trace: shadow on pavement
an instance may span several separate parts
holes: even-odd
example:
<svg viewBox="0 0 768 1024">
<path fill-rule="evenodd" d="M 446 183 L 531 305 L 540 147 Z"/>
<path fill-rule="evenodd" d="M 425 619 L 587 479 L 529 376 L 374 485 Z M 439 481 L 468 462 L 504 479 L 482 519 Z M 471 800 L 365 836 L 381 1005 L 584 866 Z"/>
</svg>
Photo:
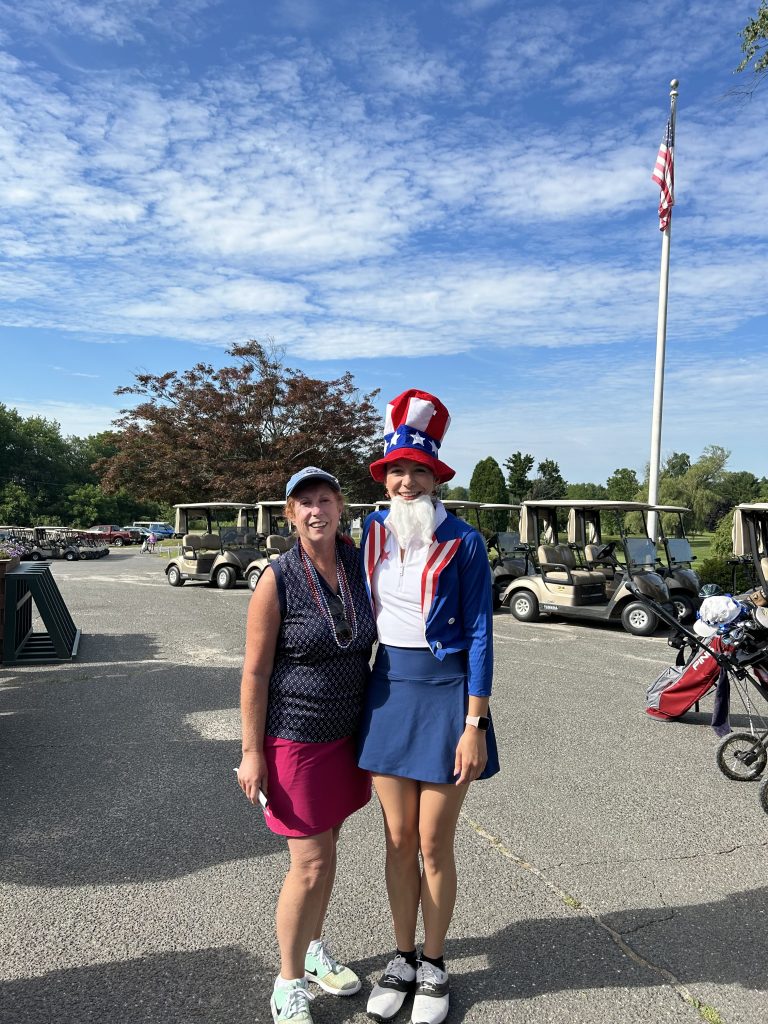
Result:
<svg viewBox="0 0 768 1024">
<path fill-rule="evenodd" d="M 251 806 L 241 793 L 232 770 L 240 758 L 238 699 L 239 669 L 148 662 L 140 665 L 120 661 L 109 664 L 80 664 L 14 677 L 13 684 L 0 689 L 0 751 L 2 835 L 0 842 L 0 881 L 32 886 L 71 886 L 173 878 L 213 864 L 284 850 L 284 842 L 268 831 L 259 810 Z M 152 658 L 153 644 L 135 636 L 132 651 L 137 660 Z M 109 649 L 109 637 L 101 636 L 88 649 L 94 660 Z"/>
</svg>

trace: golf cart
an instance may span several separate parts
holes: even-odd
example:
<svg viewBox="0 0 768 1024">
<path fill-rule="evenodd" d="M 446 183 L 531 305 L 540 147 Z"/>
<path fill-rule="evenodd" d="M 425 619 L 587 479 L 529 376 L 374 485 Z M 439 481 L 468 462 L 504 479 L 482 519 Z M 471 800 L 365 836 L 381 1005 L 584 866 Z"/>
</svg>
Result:
<svg viewBox="0 0 768 1024">
<path fill-rule="evenodd" d="M 732 544 L 734 556 L 732 563 L 733 592 L 735 592 L 736 572 L 739 565 L 748 565 L 752 570 L 756 587 L 762 590 L 764 596 L 768 599 L 768 503 L 744 503 L 734 509 L 732 533 Z"/>
<path fill-rule="evenodd" d="M 657 519 L 659 535 L 659 543 L 664 554 L 660 561 L 659 572 L 666 581 L 678 619 L 682 624 L 692 623 L 701 604 L 699 593 L 702 585 L 699 575 L 691 566 L 696 557 L 693 553 L 685 532 L 683 516 L 691 511 L 685 507 L 656 505 L 648 509 L 659 513 Z M 673 536 L 669 536 L 669 519 L 676 523 Z M 663 524 L 666 518 L 668 527 Z"/>
<path fill-rule="evenodd" d="M 521 543 L 519 530 L 512 529 L 511 513 L 520 513 L 520 505 L 497 503 L 483 503 L 480 511 L 506 511 L 510 514 L 507 524 L 507 529 L 493 534 L 487 539 L 487 546 L 491 568 L 493 592 L 493 607 L 496 611 L 501 605 L 501 598 L 513 580 L 535 572 L 530 549 Z"/>
<path fill-rule="evenodd" d="M 291 540 L 284 533 L 283 502 L 244 503 L 238 502 L 175 504 L 176 514 L 175 532 L 181 537 L 181 554 L 170 560 L 165 570 L 168 583 L 176 588 L 189 579 L 214 584 L 220 589 L 229 589 L 239 581 L 247 581 L 252 590 L 271 557 L 277 557 Z"/>
<path fill-rule="evenodd" d="M 646 636 L 654 632 L 660 622 L 652 610 L 627 589 L 626 582 L 633 581 L 641 592 L 663 605 L 670 604 L 669 588 L 656 569 L 656 547 L 643 528 L 643 536 L 632 536 L 625 526 L 626 513 L 639 513 L 644 524 L 644 513 L 649 507 L 646 503 L 580 499 L 553 499 L 523 502 L 520 515 L 520 542 L 530 551 L 534 572 L 511 581 L 501 600 L 520 621 L 537 621 L 541 612 L 555 613 L 561 617 L 600 622 L 620 621 L 625 630 L 635 635 Z M 602 535 L 603 520 L 610 512 L 615 519 L 619 540 L 604 543 Z M 561 539 L 566 511 L 567 523 L 564 543 Z M 615 556 L 620 548 L 624 561 Z"/>
</svg>

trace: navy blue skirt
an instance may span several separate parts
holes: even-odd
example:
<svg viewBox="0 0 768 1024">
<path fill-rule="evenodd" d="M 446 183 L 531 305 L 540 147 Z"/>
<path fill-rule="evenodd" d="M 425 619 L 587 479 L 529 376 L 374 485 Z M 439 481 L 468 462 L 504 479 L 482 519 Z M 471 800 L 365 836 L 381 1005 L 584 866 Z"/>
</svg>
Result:
<svg viewBox="0 0 768 1024">
<path fill-rule="evenodd" d="M 466 657 L 463 653 L 449 654 L 441 662 L 426 648 L 413 649 L 390 647 L 380 643 L 366 694 L 359 736 L 359 765 L 368 771 L 442 784 L 455 783 L 454 768 L 456 747 L 464 731 L 468 704 Z M 499 772 L 498 753 L 492 722 L 487 732 L 488 763 L 480 778 L 488 778 Z"/>
</svg>

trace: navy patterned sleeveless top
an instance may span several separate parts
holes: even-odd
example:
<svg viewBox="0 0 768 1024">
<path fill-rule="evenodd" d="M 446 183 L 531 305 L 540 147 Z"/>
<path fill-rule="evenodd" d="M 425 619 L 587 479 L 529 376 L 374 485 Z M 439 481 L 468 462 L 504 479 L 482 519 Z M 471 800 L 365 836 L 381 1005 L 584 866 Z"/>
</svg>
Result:
<svg viewBox="0 0 768 1024">
<path fill-rule="evenodd" d="M 302 742 L 328 742 L 354 735 L 358 728 L 364 692 L 368 679 L 370 654 L 376 635 L 376 627 L 362 572 L 359 551 L 351 545 L 336 541 L 337 558 L 342 561 L 348 580 L 357 623 L 357 635 L 347 648 L 339 648 L 329 619 L 318 605 L 309 587 L 298 546 L 281 555 L 276 573 L 279 593 L 284 592 L 285 605 L 269 687 L 265 731 L 268 736 Z M 319 582 L 331 592 L 321 576 Z"/>
</svg>

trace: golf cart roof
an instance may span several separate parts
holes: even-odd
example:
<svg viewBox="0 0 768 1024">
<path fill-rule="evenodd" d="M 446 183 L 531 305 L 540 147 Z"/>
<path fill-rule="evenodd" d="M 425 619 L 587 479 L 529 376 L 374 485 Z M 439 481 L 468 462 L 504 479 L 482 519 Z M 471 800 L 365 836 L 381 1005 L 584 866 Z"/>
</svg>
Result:
<svg viewBox="0 0 768 1024">
<path fill-rule="evenodd" d="M 744 503 L 737 506 L 735 511 L 741 511 L 739 510 L 747 511 L 768 512 L 768 502 L 762 502 L 760 503 Z"/>
<path fill-rule="evenodd" d="M 479 509 L 486 507 L 483 503 L 475 501 L 454 499 L 442 500 L 442 504 L 448 509 L 468 508 Z"/>
<path fill-rule="evenodd" d="M 649 505 L 648 509 L 652 511 L 675 513 L 688 513 L 692 510 L 683 506 L 665 505 Z"/>
<path fill-rule="evenodd" d="M 174 509 L 202 509 L 225 508 L 257 508 L 259 503 L 243 502 L 215 501 L 209 502 L 187 503 L 174 504 Z M 274 504 L 269 501 L 260 504 Z"/>
<path fill-rule="evenodd" d="M 519 510 L 521 506 L 519 504 L 499 503 L 482 503 L 481 508 L 485 510 L 503 509 L 510 510 Z"/>
<path fill-rule="evenodd" d="M 591 510 L 638 511 L 648 510 L 655 507 L 644 502 L 632 501 L 616 501 L 605 499 L 552 499 L 523 501 L 521 508 L 526 509 L 548 509 L 573 508 Z"/>
</svg>

